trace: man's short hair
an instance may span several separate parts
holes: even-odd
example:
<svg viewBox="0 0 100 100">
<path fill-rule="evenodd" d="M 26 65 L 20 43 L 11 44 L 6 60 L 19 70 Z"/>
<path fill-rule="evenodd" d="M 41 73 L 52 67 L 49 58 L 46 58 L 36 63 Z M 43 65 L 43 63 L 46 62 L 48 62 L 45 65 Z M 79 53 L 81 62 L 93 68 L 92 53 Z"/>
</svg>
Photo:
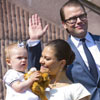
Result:
<svg viewBox="0 0 100 100">
<path fill-rule="evenodd" d="M 80 3 L 79 0 L 70 0 L 68 1 L 61 7 L 60 12 L 61 21 L 64 22 L 65 21 L 64 8 L 66 6 L 70 7 L 71 6 L 77 6 L 75 7 L 79 6 L 83 8 L 84 12 L 86 12 L 84 7 L 83 4 Z"/>
</svg>

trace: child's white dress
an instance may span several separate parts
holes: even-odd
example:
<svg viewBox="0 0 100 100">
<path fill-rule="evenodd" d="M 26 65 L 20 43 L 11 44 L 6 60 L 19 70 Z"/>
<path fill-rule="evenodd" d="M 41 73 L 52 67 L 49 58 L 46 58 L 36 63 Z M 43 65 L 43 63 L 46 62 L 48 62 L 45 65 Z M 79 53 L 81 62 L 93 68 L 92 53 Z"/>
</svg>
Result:
<svg viewBox="0 0 100 100">
<path fill-rule="evenodd" d="M 13 89 L 11 86 L 12 82 L 19 80 L 20 81 L 24 81 L 24 73 L 16 71 L 17 70 L 11 69 L 9 70 L 8 70 L 3 79 L 5 83 L 7 89 L 6 94 L 6 100 L 39 100 L 39 97 L 33 93 L 32 93 L 31 89 L 24 91 L 26 92 L 20 93 L 19 93 L 14 90 Z"/>
</svg>

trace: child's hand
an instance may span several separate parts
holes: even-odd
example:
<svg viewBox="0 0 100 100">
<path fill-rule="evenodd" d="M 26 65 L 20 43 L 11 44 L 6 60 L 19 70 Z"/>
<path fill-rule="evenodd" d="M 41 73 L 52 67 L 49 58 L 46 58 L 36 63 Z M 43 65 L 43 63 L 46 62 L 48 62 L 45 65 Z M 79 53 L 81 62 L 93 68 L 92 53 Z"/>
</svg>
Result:
<svg viewBox="0 0 100 100">
<path fill-rule="evenodd" d="M 39 71 L 36 71 L 34 72 L 30 75 L 29 80 L 32 80 L 32 82 L 40 80 L 39 79 L 39 78 L 41 75 Z"/>
</svg>

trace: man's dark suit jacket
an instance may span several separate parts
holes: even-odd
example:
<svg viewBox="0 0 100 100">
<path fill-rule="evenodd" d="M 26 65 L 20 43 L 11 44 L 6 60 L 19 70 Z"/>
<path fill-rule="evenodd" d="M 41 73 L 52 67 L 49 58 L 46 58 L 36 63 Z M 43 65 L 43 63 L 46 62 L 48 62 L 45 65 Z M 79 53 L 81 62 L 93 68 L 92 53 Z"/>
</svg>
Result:
<svg viewBox="0 0 100 100">
<path fill-rule="evenodd" d="M 36 67 L 38 71 L 40 69 L 40 65 L 39 61 L 41 56 L 41 50 L 42 52 L 41 46 L 41 42 L 39 42 L 36 46 L 32 47 L 29 47 L 27 44 L 26 48 L 27 46 L 28 56 L 28 70 L 33 67 Z"/>
<path fill-rule="evenodd" d="M 76 56 L 74 61 L 73 64 L 69 65 L 67 68 L 66 74 L 71 81 L 75 83 L 79 83 L 78 82 L 84 85 L 90 92 L 92 94 L 91 99 L 92 100 L 100 100 L 100 76 L 99 74 L 98 79 L 96 82 L 95 80 L 91 74 L 90 73 L 80 54 L 79 53 L 79 52 L 71 40 L 69 36 L 68 42 L 70 45 Z M 98 36 L 90 34 L 92 37 L 100 52 L 100 36 Z"/>
</svg>

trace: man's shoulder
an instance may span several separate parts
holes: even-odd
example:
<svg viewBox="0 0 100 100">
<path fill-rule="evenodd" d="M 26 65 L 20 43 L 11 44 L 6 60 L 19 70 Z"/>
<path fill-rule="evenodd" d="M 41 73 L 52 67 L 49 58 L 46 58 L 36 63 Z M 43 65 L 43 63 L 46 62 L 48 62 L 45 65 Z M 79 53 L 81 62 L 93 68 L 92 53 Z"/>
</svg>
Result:
<svg viewBox="0 0 100 100">
<path fill-rule="evenodd" d="M 90 33 L 90 34 L 94 40 L 100 41 L 100 35 L 98 35 Z"/>
</svg>

